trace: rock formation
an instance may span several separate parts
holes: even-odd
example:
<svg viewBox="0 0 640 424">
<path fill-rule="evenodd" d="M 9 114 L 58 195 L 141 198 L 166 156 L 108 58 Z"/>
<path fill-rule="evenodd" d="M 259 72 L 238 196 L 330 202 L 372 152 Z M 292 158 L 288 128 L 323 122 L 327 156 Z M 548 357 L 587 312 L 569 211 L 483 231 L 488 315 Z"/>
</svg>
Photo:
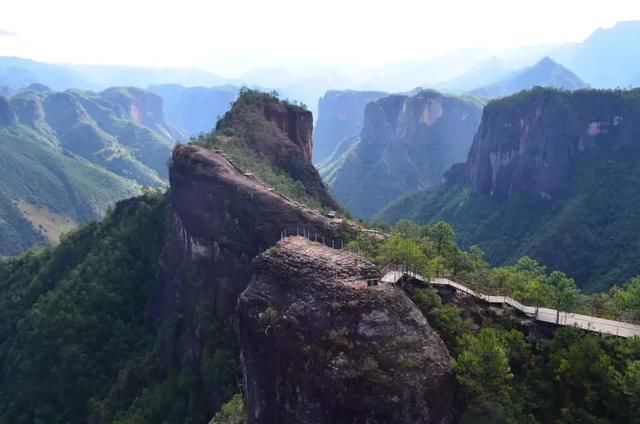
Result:
<svg viewBox="0 0 640 424">
<path fill-rule="evenodd" d="M 376 267 L 356 255 L 309 241 L 301 237 L 290 237 L 266 251 L 254 261 L 254 273 L 250 284 L 240 297 L 237 309 L 237 317 L 247 404 L 250 423 L 445 423 L 451 420 L 454 379 L 449 354 L 442 341 L 412 302 L 400 291 L 386 285 L 368 286 L 367 280 L 380 278 Z"/>
<path fill-rule="evenodd" d="M 14 125 L 18 122 L 17 117 L 10 103 L 8 98 L 0 95 L 0 126 L 9 126 Z"/>
<path fill-rule="evenodd" d="M 180 292 L 183 283 L 198 290 L 199 296 L 204 294 L 215 301 L 217 315 L 225 320 L 232 311 L 238 294 L 247 286 L 252 270 L 251 260 L 259 253 L 279 240 L 282 231 L 287 230 L 292 233 L 299 229 L 330 236 L 336 234 L 336 225 L 329 219 L 272 191 L 254 177 L 237 168 L 224 155 L 196 145 L 176 146 L 170 168 L 171 190 L 169 194 L 171 209 L 170 239 L 166 247 L 162 290 L 159 294 L 155 316 L 167 316 L 184 294 Z M 181 280 L 189 266 L 193 266 L 187 279 Z"/>
<path fill-rule="evenodd" d="M 319 171 L 341 204 L 357 216 L 369 218 L 396 197 L 408 192 L 427 188 L 439 182 L 443 172 L 454 163 L 463 160 L 466 156 L 474 134 L 480 121 L 481 105 L 470 101 L 443 95 L 433 91 L 423 91 L 414 96 L 392 95 L 368 104 L 365 111 L 365 124 L 358 141 L 352 142 L 342 155 L 332 163 L 324 163 Z"/>
<path fill-rule="evenodd" d="M 621 96 L 599 91 L 583 91 L 572 94 L 536 89 L 522 96 L 490 103 L 485 108 L 481 124 L 468 155 L 466 170 L 469 182 L 475 192 L 490 196 L 507 197 L 514 193 L 523 192 L 546 199 L 552 198 L 564 191 L 579 161 L 624 148 L 635 141 L 631 134 L 637 131 L 640 112 L 632 96 Z"/>
<path fill-rule="evenodd" d="M 327 208 L 338 209 L 338 205 L 329 193 L 315 168 L 310 161 L 313 147 L 312 135 L 313 129 L 313 118 L 311 113 L 302 107 L 283 102 L 268 94 L 248 90 L 243 92 L 232 107 L 216 125 L 217 134 L 231 134 L 229 143 L 236 143 L 258 155 L 271 166 L 290 176 L 292 180 L 301 182 L 306 192 Z"/>
</svg>

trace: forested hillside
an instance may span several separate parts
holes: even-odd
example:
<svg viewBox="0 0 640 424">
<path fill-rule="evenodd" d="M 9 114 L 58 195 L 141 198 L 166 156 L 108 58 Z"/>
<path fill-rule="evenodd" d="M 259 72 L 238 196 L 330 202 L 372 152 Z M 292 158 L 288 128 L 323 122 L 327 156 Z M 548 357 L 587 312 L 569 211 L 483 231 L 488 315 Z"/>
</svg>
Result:
<svg viewBox="0 0 640 424">
<path fill-rule="evenodd" d="M 7 97 L 0 96 L 0 147 L 1 155 L 0 180 L 0 255 L 15 255 L 36 244 L 57 243 L 61 233 L 89 220 L 98 218 L 117 201 L 139 193 L 140 186 L 166 187 L 167 161 L 176 138 L 182 138 L 182 133 L 164 120 L 161 98 L 143 90 L 132 88 L 114 88 L 98 93 L 76 90 L 55 92 L 40 84 L 33 84 Z"/>
</svg>

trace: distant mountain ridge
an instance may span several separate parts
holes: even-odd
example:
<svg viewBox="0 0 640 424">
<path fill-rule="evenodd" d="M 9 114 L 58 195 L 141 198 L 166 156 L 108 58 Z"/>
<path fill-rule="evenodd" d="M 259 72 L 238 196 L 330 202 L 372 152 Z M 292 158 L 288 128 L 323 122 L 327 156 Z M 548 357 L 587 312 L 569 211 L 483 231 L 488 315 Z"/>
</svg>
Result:
<svg viewBox="0 0 640 424">
<path fill-rule="evenodd" d="M 497 82 L 489 85 L 471 90 L 470 93 L 474 95 L 491 98 L 501 97 L 510 95 L 522 90 L 526 90 L 536 86 L 574 90 L 589 87 L 578 76 L 566 68 L 547 57 L 545 57 L 531 67 L 524 68 L 513 72 Z"/>
<path fill-rule="evenodd" d="M 596 88 L 626 88 L 630 86 L 637 87 L 640 83 L 637 78 L 640 68 L 640 21 L 626 21 L 616 23 L 612 28 L 600 28 L 595 31 L 583 42 L 558 48 L 548 53 L 550 57 L 577 73 L 585 82 Z"/>
<path fill-rule="evenodd" d="M 63 90 L 73 88 L 95 90 L 102 90 L 114 86 L 132 86 L 143 87 L 156 84 L 171 84 L 218 86 L 228 83 L 228 80 L 210 72 L 190 69 L 152 68 L 111 65 L 76 65 L 45 63 L 23 58 L 0 56 L 0 85 L 6 85 L 18 88 L 25 87 L 33 83 L 42 83 L 56 90 Z"/>
</svg>

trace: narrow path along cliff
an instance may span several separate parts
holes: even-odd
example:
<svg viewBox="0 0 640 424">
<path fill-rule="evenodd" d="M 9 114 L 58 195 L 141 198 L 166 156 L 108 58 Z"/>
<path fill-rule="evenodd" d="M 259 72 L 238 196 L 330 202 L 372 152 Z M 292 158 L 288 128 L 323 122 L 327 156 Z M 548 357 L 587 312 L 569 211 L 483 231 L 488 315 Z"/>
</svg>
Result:
<svg viewBox="0 0 640 424">
<path fill-rule="evenodd" d="M 508 296 L 483 294 L 449 278 L 434 278 L 428 281 L 422 275 L 408 271 L 404 271 L 396 267 L 388 266 L 381 281 L 387 284 L 395 284 L 403 278 L 407 277 L 433 286 L 446 286 L 491 304 L 507 305 L 533 318 L 537 321 L 565 326 L 574 326 L 581 329 L 604 334 L 609 334 L 624 337 L 640 336 L 640 325 L 585 315 L 572 313 L 549 308 L 545 308 L 525 305 Z"/>
</svg>

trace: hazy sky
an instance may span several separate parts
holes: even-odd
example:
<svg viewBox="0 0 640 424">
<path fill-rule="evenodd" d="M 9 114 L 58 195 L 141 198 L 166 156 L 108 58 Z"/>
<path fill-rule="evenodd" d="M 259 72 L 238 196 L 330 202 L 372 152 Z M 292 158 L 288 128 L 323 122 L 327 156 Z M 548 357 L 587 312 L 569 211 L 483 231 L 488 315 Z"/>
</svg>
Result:
<svg viewBox="0 0 640 424">
<path fill-rule="evenodd" d="M 640 20 L 640 0 L 417 0 L 333 0 L 181 0 L 177 1 L 149 0 L 0 0 L 0 55 L 11 55 L 52 62 L 118 64 L 154 66 L 197 67 L 232 76 L 250 68 L 282 66 L 314 66 L 320 64 L 339 67 L 373 66 L 407 59 L 428 58 L 458 48 L 505 48 L 583 40 L 597 27 L 609 27 L 620 20 Z"/>
</svg>

